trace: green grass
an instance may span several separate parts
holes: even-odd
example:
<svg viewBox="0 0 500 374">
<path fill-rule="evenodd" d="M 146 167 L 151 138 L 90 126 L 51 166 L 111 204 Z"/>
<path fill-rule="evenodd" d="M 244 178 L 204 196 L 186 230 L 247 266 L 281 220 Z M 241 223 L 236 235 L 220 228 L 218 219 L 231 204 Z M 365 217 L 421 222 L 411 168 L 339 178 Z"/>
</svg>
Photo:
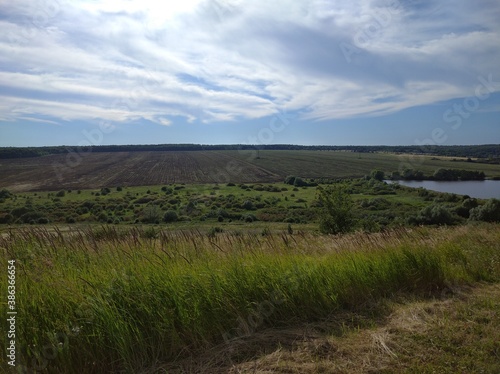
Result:
<svg viewBox="0 0 500 374">
<path fill-rule="evenodd" d="M 363 310 L 378 300 L 404 294 L 432 296 L 450 285 L 483 281 L 500 281 L 500 232 L 498 225 L 441 229 L 415 229 L 376 234 L 355 234 L 339 237 L 321 236 L 303 233 L 291 235 L 284 232 L 265 235 L 249 233 L 237 234 L 226 232 L 210 237 L 198 231 L 155 232 L 156 240 L 144 229 L 118 230 L 111 226 L 66 232 L 36 228 L 14 231 L 1 237 L 2 256 L 0 266 L 6 268 L 8 260 L 16 259 L 19 361 L 31 368 L 36 363 L 50 373 L 93 373 L 117 371 L 134 372 L 149 369 L 157 363 L 170 362 L 190 352 L 202 351 L 225 342 L 229 344 L 265 328 L 285 327 L 326 318 L 337 312 Z M 4 278 L 0 292 L 6 293 Z"/>
</svg>

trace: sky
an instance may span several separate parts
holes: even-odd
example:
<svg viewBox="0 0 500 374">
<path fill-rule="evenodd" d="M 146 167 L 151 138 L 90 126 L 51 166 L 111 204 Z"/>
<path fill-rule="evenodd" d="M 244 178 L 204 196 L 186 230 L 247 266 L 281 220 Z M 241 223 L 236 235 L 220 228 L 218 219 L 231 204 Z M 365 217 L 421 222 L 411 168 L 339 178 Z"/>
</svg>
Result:
<svg viewBox="0 0 500 374">
<path fill-rule="evenodd" d="M 500 2 L 496 0 L 463 1 L 459 0 L 354 0 L 350 1 L 318 0 L 164 0 L 15 0 L 0 0 L 0 146 L 19 146 L 187 143 L 210 144 L 400 145 L 500 144 Z"/>
</svg>

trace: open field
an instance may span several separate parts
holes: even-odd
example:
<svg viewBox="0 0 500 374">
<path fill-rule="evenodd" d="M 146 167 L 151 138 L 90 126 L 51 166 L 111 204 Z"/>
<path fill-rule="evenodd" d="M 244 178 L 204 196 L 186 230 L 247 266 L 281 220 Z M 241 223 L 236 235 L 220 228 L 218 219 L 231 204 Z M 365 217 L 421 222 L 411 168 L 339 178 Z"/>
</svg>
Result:
<svg viewBox="0 0 500 374">
<path fill-rule="evenodd" d="M 258 151 L 237 151 L 125 152 L 99 152 L 84 154 L 50 155 L 41 157 L 0 160 L 0 188 L 6 188 L 13 191 L 39 191 L 69 189 L 82 189 L 123 186 L 159 185 L 173 183 L 267 183 L 283 181 L 286 176 L 291 175 L 312 178 L 338 178 L 361 177 L 376 169 L 389 173 L 407 168 L 422 170 L 426 175 L 431 175 L 439 168 L 465 169 L 475 171 L 484 171 L 487 177 L 500 177 L 500 165 L 467 162 L 463 159 L 454 160 L 445 157 L 419 156 L 405 154 L 338 152 L 332 151 L 280 150 L 268 150 Z"/>
<path fill-rule="evenodd" d="M 278 372 L 286 366 L 289 372 L 315 372 L 339 351 L 357 357 L 356 347 L 349 336 L 358 329 L 375 328 L 362 336 L 372 338 L 383 357 L 378 364 L 422 372 L 451 367 L 463 372 L 480 368 L 492 373 L 498 369 L 498 320 L 494 313 L 498 306 L 495 292 L 483 294 L 471 321 L 465 305 L 449 308 L 452 317 L 432 324 L 432 313 L 423 308 L 417 315 L 429 322 L 425 329 L 417 319 L 414 326 L 402 323 L 393 328 L 419 329 L 416 336 L 376 327 L 378 323 L 388 317 L 387 303 L 411 300 L 446 299 L 456 290 L 468 284 L 500 281 L 500 232 L 498 223 L 437 229 L 404 229 L 374 234 L 358 233 L 340 236 L 279 232 L 266 234 L 224 232 L 211 236 L 195 231 L 161 232 L 156 237 L 141 229 L 120 230 L 114 226 L 65 232 L 34 227 L 10 232 L 0 238 L 1 257 L 0 266 L 7 269 L 8 261 L 15 259 L 18 362 L 26 367 L 52 373 L 83 373 L 236 372 L 235 365 L 249 372 Z M 306 337 L 315 327 L 330 326 L 324 333 L 346 335 L 345 346 L 337 347 L 334 339 L 316 348 L 310 338 L 310 357 L 287 355 L 290 340 L 283 336 L 287 330 Z M 405 348 L 419 345 L 424 358 L 412 358 Z M 255 344 L 248 350 L 248 342 L 266 335 L 275 337 L 266 339 L 269 344 Z M 467 356 L 452 354 L 456 344 L 465 344 Z M 352 372 L 368 368 L 360 361 L 349 366 Z M 196 357 L 206 357 L 201 372 Z M 7 282 L 2 280 L 0 292 L 5 295 Z M 401 339 L 403 349 L 398 352 L 397 339 Z M 341 359 L 337 365 L 350 365 Z M 0 348 L 6 350 L 2 338 Z"/>
</svg>

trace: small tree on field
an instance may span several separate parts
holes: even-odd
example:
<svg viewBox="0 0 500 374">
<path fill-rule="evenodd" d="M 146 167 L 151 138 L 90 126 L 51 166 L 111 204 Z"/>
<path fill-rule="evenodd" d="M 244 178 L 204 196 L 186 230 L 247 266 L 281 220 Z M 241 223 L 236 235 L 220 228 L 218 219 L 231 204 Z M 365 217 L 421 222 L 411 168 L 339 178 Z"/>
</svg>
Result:
<svg viewBox="0 0 500 374">
<path fill-rule="evenodd" d="M 321 206 L 320 221 L 320 232 L 327 234 L 336 234 L 350 232 L 353 228 L 355 223 L 352 211 L 353 204 L 349 195 L 342 186 L 338 186 L 325 188 L 321 187 L 317 187 L 319 205 Z"/>
<path fill-rule="evenodd" d="M 143 218 L 144 222 L 150 223 L 154 223 L 158 222 L 161 218 L 161 210 L 157 205 L 153 205 L 151 206 L 147 206 L 143 211 Z"/>
</svg>

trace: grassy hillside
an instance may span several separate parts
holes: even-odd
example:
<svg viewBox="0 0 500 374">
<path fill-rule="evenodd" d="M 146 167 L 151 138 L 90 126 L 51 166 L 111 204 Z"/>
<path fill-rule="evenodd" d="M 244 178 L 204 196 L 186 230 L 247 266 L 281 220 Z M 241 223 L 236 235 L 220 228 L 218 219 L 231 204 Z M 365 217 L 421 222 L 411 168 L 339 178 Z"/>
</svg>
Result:
<svg viewBox="0 0 500 374">
<path fill-rule="evenodd" d="M 320 236 L 312 234 L 280 232 L 263 234 L 226 232 L 209 235 L 197 231 L 155 232 L 140 229 L 118 230 L 113 226 L 65 232 L 34 227 L 2 234 L 0 238 L 1 257 L 0 266 L 6 269 L 8 260 L 16 260 L 17 309 L 19 317 L 17 332 L 19 362 L 30 368 L 35 366 L 50 373 L 150 372 L 168 364 L 172 365 L 194 352 L 203 352 L 223 344 L 231 360 L 242 360 L 239 348 L 246 339 L 269 328 L 282 329 L 329 319 L 335 324 L 336 316 L 349 311 L 360 316 L 377 312 L 376 304 L 383 300 L 396 300 L 401 297 L 441 297 L 447 289 L 465 284 L 500 281 L 500 232 L 498 224 L 437 229 L 403 229 L 375 234 L 354 234 L 343 236 Z M 5 278 L 1 283 L 0 293 L 7 294 Z M 480 352 L 473 353 L 472 360 L 485 358 Z M 3 338 L 0 343 L 2 352 L 6 350 Z M 478 319 L 478 327 L 486 322 Z"/>
</svg>

